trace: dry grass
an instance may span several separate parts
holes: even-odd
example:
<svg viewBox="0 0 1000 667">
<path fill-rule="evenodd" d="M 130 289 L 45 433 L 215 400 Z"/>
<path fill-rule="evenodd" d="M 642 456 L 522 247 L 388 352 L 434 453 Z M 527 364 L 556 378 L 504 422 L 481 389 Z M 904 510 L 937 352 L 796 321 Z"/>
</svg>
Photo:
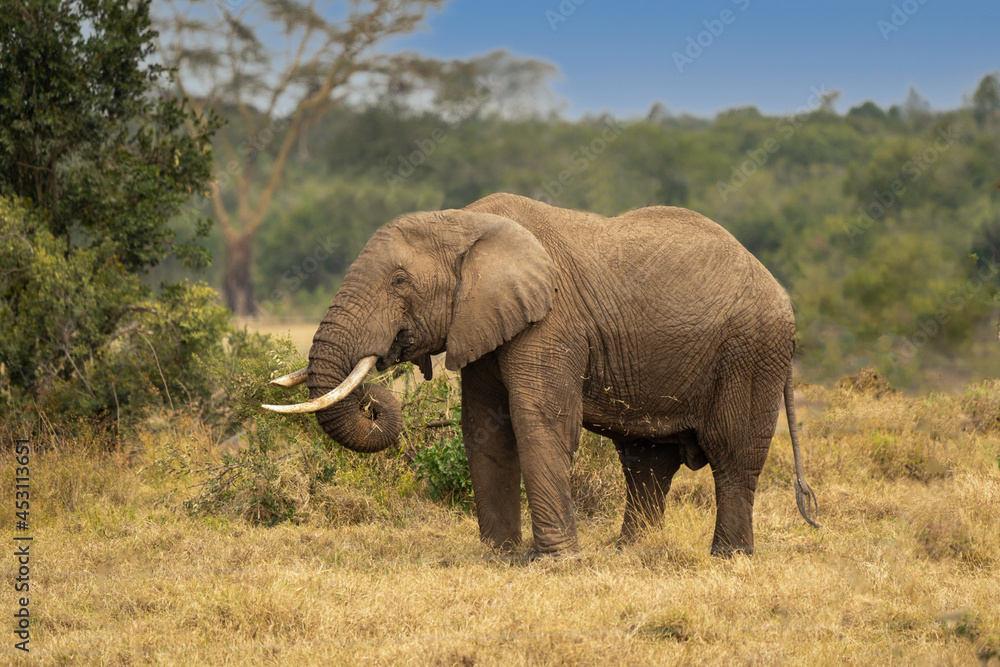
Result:
<svg viewBox="0 0 1000 667">
<path fill-rule="evenodd" d="M 328 485 L 308 496 L 299 523 L 266 528 L 238 516 L 192 516 L 182 509 L 213 457 L 214 435 L 182 417 L 173 417 L 108 453 L 100 441 L 69 443 L 34 456 L 33 503 L 32 664 L 392 664 L 411 665 L 576 664 L 973 664 L 1000 661 L 1000 440 L 997 425 L 1000 385 L 984 383 L 959 396 L 873 396 L 849 385 L 833 391 L 801 387 L 804 452 L 808 478 L 819 496 L 823 528 L 815 532 L 798 516 L 791 487 L 791 453 L 787 435 L 776 437 L 760 486 L 756 511 L 757 551 L 753 558 L 713 559 L 708 554 L 715 512 L 710 471 L 678 473 L 664 527 L 622 552 L 614 549 L 622 503 L 617 459 L 607 442 L 585 440 L 574 474 L 583 554 L 566 559 L 499 558 L 480 546 L 474 516 L 430 501 L 389 457 L 345 458 Z M 8 633 L 0 662 L 21 662 Z M 0 524 L 9 536 L 13 518 L 6 511 Z M 11 480 L 10 455 L 4 457 L 3 480 Z"/>
<path fill-rule="evenodd" d="M 312 318 L 305 319 L 295 318 L 266 318 L 255 317 L 251 318 L 236 318 L 233 324 L 239 328 L 246 327 L 248 330 L 261 333 L 270 334 L 276 337 L 287 336 L 299 354 L 306 358 L 312 343 L 312 340 L 317 328 L 317 320 Z M 323 313 L 319 312 L 317 316 Z"/>
</svg>

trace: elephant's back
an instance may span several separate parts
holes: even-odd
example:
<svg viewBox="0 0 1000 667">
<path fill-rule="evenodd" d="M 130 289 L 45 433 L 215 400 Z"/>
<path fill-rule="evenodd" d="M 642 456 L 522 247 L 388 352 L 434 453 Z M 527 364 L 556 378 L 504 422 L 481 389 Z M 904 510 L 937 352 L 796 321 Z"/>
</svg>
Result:
<svg viewBox="0 0 1000 667">
<path fill-rule="evenodd" d="M 791 349 L 794 344 L 794 314 L 786 292 L 768 270 L 723 227 L 697 212 L 675 207 L 651 207 L 604 220 L 601 226 L 606 228 L 592 254 L 593 262 L 610 276 L 604 288 L 613 295 L 609 300 L 613 305 L 609 317 L 621 317 L 622 324 L 618 329 L 650 332 L 649 346 L 663 356 L 672 355 L 676 349 L 685 349 L 689 360 L 714 357 L 723 346 L 734 340 L 757 340 L 756 345 Z M 680 360 L 672 372 L 683 373 L 685 361 Z"/>
<path fill-rule="evenodd" d="M 614 308 L 636 309 L 636 316 L 663 317 L 682 316 L 695 303 L 700 309 L 713 308 L 721 313 L 741 308 L 762 308 L 791 314 L 791 307 L 784 290 L 762 264 L 725 228 L 697 212 L 680 207 L 658 206 L 639 208 L 611 218 L 591 213 L 560 208 L 516 195 L 497 193 L 471 204 L 466 209 L 496 213 L 514 220 L 532 232 L 561 268 L 566 278 L 576 285 L 590 310 L 602 310 L 602 305 Z"/>
<path fill-rule="evenodd" d="M 616 217 L 603 219 L 599 222 L 580 220 L 592 228 L 592 262 L 620 280 L 624 289 L 635 292 L 638 298 L 655 307 L 658 303 L 672 310 L 685 308 L 696 302 L 700 308 L 713 307 L 721 313 L 727 311 L 738 302 L 757 298 L 778 299 L 783 291 L 763 265 L 725 229 L 705 216 L 684 208 L 659 206 L 637 209 Z"/>
<path fill-rule="evenodd" d="M 714 257 L 720 255 L 741 259 L 752 255 L 728 230 L 705 216 L 690 209 L 666 206 L 655 206 L 636 209 L 607 220 L 617 227 L 633 230 L 629 235 L 644 239 L 654 247 L 667 248 L 681 253 L 695 252 Z"/>
<path fill-rule="evenodd" d="M 637 209 L 606 221 L 617 228 L 616 232 L 628 239 L 628 251 L 639 264 L 648 263 L 664 284 L 700 292 L 702 286 L 711 293 L 729 287 L 729 294 L 743 300 L 761 298 L 778 307 L 789 302 L 785 291 L 764 266 L 725 228 L 703 215 L 691 210 L 679 207 L 657 206 Z"/>
<path fill-rule="evenodd" d="M 628 431 L 640 433 L 645 414 L 662 413 L 681 423 L 700 405 L 703 379 L 719 377 L 723 369 L 751 363 L 783 375 L 794 348 L 794 321 L 789 296 L 764 266 L 724 228 L 698 213 L 675 207 L 653 207 L 598 221 L 581 218 L 577 223 L 595 231 L 586 248 L 589 266 L 581 282 L 586 306 L 581 320 L 592 326 L 587 341 L 591 351 L 587 372 L 586 405 L 591 415 L 609 414 L 621 408 L 602 404 L 608 389 L 630 397 L 637 409 L 629 414 Z"/>
</svg>

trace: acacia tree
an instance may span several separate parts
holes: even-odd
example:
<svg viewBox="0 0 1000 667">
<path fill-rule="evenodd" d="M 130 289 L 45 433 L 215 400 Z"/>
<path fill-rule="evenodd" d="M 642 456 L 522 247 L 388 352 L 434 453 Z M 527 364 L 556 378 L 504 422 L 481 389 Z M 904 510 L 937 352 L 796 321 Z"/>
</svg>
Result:
<svg viewBox="0 0 1000 667">
<path fill-rule="evenodd" d="M 232 139 L 233 132 L 219 134 L 220 170 L 210 192 L 212 210 L 222 232 L 225 250 L 223 293 L 228 306 L 240 316 L 258 313 L 251 280 L 255 236 L 269 211 L 284 176 L 289 158 L 311 127 L 352 95 L 362 95 L 379 83 L 391 81 L 410 56 L 385 54 L 377 49 L 391 37 L 411 32 L 423 21 L 427 10 L 441 6 L 445 0 L 354 0 L 317 5 L 317 0 L 258 0 L 240 7 L 195 0 L 174 0 L 169 14 L 161 18 L 162 55 L 176 71 L 176 87 L 206 116 L 211 109 L 233 108 L 240 117 L 242 142 Z M 271 47 L 280 40 L 284 48 Z"/>
</svg>

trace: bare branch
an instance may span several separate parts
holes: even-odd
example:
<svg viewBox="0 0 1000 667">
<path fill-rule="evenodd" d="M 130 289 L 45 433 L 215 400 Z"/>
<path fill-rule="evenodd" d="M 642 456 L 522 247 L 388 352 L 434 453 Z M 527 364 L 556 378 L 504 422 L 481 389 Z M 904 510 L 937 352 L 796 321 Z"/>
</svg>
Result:
<svg viewBox="0 0 1000 667">
<path fill-rule="evenodd" d="M 392 36 L 411 32 L 424 18 L 429 9 L 439 7 L 445 0 L 347 0 L 340 4 L 341 17 L 334 20 L 326 7 L 319 11 L 315 0 L 254 0 L 235 12 L 197 0 L 164 0 L 172 15 L 160 23 L 162 36 L 171 43 L 158 51 L 169 59 L 168 66 L 174 67 L 177 88 L 189 99 L 199 98 L 192 106 L 202 115 L 209 109 L 235 109 L 243 123 L 250 147 L 220 131 L 216 144 L 225 157 L 226 171 L 235 181 L 235 211 L 228 210 L 219 179 L 212 184 L 212 209 L 228 244 L 254 234 L 265 218 L 283 180 L 290 156 L 305 131 L 316 125 L 322 117 L 343 102 L 356 75 L 367 72 L 384 79 L 386 56 L 372 53 L 373 47 Z M 257 174 L 260 135 L 265 131 L 274 132 L 273 118 L 279 113 L 288 117 L 266 174 Z M 270 36 L 276 28 L 287 40 L 284 52 L 272 49 Z"/>
</svg>

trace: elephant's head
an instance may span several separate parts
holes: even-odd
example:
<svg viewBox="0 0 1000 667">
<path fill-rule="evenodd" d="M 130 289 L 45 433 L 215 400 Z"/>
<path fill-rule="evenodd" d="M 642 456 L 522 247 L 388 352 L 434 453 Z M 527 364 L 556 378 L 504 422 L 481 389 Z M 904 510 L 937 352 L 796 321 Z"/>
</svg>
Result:
<svg viewBox="0 0 1000 667">
<path fill-rule="evenodd" d="M 506 217 L 462 210 L 404 215 L 377 231 L 351 266 L 314 337 L 307 368 L 277 381 L 285 387 L 307 380 L 311 401 L 295 406 L 264 406 L 284 412 L 314 412 L 327 435 L 347 448 L 362 452 L 378 451 L 396 443 L 403 424 L 399 402 L 386 389 L 361 382 L 373 365 L 381 371 L 404 360 L 417 363 L 425 377 L 430 377 L 430 355 L 447 352 L 446 367 L 455 371 L 502 345 L 532 323 L 540 320 L 551 310 L 555 286 L 555 266 L 549 254 L 528 230 Z"/>
</svg>

